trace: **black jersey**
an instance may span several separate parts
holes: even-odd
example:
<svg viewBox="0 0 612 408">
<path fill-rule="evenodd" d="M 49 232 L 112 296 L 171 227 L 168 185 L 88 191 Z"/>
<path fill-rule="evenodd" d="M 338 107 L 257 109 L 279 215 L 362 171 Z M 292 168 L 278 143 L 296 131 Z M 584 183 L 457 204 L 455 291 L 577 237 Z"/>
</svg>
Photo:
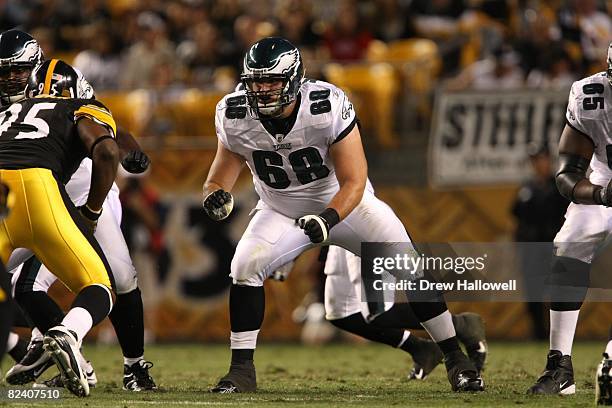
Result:
<svg viewBox="0 0 612 408">
<path fill-rule="evenodd" d="M 44 96 L 23 100 L 13 104 L 0 111 L 0 169 L 46 168 L 51 170 L 57 179 L 66 183 L 82 161 L 88 154 L 76 130 L 76 122 L 83 117 L 87 117 L 109 128 L 110 133 L 114 138 L 116 131 L 116 125 L 109 110 L 98 100 L 60 98 Z"/>
</svg>

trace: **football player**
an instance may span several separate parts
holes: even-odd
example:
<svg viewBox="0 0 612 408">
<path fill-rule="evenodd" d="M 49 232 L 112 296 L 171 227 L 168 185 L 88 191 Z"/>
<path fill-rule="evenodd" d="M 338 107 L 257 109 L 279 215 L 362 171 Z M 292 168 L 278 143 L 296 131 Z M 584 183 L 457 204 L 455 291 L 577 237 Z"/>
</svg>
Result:
<svg viewBox="0 0 612 408">
<path fill-rule="evenodd" d="M 412 379 L 425 379 L 437 365 L 442 362 L 443 356 L 438 346 L 432 341 L 413 336 L 408 329 L 423 329 L 408 303 L 384 302 L 384 312 L 368 320 L 372 314 L 369 309 L 369 303 L 362 299 L 361 278 L 361 258 L 338 246 L 330 246 L 326 256 L 324 272 L 326 276 L 324 296 L 326 319 L 339 328 L 370 340 L 386 344 L 403 350 L 412 355 L 414 366 L 408 377 Z M 458 339 L 463 343 L 469 357 L 480 374 L 487 358 L 487 347 L 484 323 L 481 317 L 473 312 L 451 315 Z"/>
<path fill-rule="evenodd" d="M 158 388 L 147 370 L 153 365 L 144 359 L 144 321 L 142 299 L 137 283 L 137 275 L 120 228 L 121 218 L 121 207 L 118 187 L 114 182 L 103 204 L 103 211 L 95 230 L 94 236 L 102 248 L 112 268 L 116 286 L 117 298 L 109 318 L 114 327 L 124 355 L 124 367 L 123 388 L 132 391 L 154 390 Z M 45 353 L 42 347 L 42 333 L 62 320 L 63 314 L 59 306 L 47 295 L 47 291 L 57 278 L 27 250 L 21 250 L 12 256 L 9 263 L 13 276 L 15 298 L 36 326 L 33 332 L 31 344 L 25 357 L 7 372 L 6 379 L 9 384 L 24 384 L 37 379 L 52 363 L 49 353 Z M 81 99 L 96 99 L 93 89 L 78 70 L 59 60 L 48 60 L 37 69 L 30 81 L 30 87 L 47 86 L 52 96 L 68 96 Z M 129 133 L 119 127 L 117 139 L 122 157 L 122 165 L 129 173 L 142 173 L 148 168 L 149 160 Z M 66 186 L 66 192 L 75 205 L 82 205 L 87 198 L 92 169 L 91 159 L 85 158 Z M 94 371 L 88 367 L 86 371 L 90 387 L 96 383 Z M 55 386 L 61 386 L 62 381 L 59 375 L 44 383 Z M 23 263 L 23 258 L 30 258 Z M 13 269 L 14 264 L 20 265 Z"/>
<path fill-rule="evenodd" d="M 102 212 L 102 206 L 116 176 L 119 154 L 115 139 L 116 127 L 113 117 L 103 104 L 97 101 L 50 97 L 47 86 L 27 89 L 32 97 L 24 98 L 28 76 L 42 62 L 42 53 L 36 41 L 29 35 L 17 30 L 10 30 L 0 34 L 0 98 L 4 105 L 0 113 L 0 179 L 9 186 L 15 197 L 14 207 L 0 228 L 0 256 L 5 264 L 15 248 L 29 248 L 76 296 L 70 309 L 59 325 L 49 329 L 44 335 L 43 344 L 64 377 L 67 388 L 77 396 L 89 396 L 89 388 L 82 365 L 77 357 L 81 340 L 92 327 L 104 319 L 111 312 L 115 296 L 112 273 L 104 254 L 93 236 L 93 229 Z M 85 156 L 92 158 L 92 175 L 87 202 L 77 209 L 68 198 L 63 187 Z"/>
<path fill-rule="evenodd" d="M 258 334 L 263 320 L 265 304 L 263 282 L 281 267 L 290 262 L 307 249 L 324 243 L 338 245 L 358 255 L 361 251 L 361 242 L 388 242 L 391 248 L 417 255 L 403 226 L 390 207 L 375 197 L 367 177 L 367 167 L 353 106 L 341 90 L 330 83 L 304 79 L 304 69 L 299 50 L 284 38 L 270 37 L 254 43 L 245 55 L 241 77 L 246 90 L 228 94 L 218 103 L 215 120 L 218 143 L 216 155 L 204 185 L 204 209 L 211 218 L 221 220 L 228 216 L 233 206 L 233 199 L 230 193 L 245 162 L 252 172 L 255 188 L 260 198 L 248 227 L 238 245 L 231 266 L 230 312 L 232 360 L 229 371 L 211 391 L 221 393 L 256 391 L 256 377 L 253 359 Z M 411 299 L 412 310 L 443 352 L 452 389 L 459 391 L 483 391 L 483 382 L 474 366 L 460 349 L 450 314 L 440 292 Z"/>
<path fill-rule="evenodd" d="M 612 140 L 612 55 L 612 43 L 607 54 L 608 69 L 573 83 L 569 96 L 565 125 L 559 143 L 559 163 L 556 175 L 556 183 L 561 194 L 572 201 L 567 210 L 564 224 L 554 239 L 554 257 L 551 278 L 552 285 L 550 311 L 550 346 L 545 370 L 528 392 L 532 394 L 574 394 L 576 389 L 571 357 L 573 340 L 580 308 L 588 290 L 590 266 L 596 251 L 610 234 L 612 214 L 612 167 L 609 147 Z M 589 167 L 591 171 L 587 177 Z"/>
</svg>

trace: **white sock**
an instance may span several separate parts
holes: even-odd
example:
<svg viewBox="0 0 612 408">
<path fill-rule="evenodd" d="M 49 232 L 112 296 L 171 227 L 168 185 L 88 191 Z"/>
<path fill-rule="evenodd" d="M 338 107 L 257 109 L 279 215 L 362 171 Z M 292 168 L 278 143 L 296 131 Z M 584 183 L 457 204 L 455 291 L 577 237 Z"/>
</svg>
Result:
<svg viewBox="0 0 612 408">
<path fill-rule="evenodd" d="M 561 351 L 563 355 L 571 355 L 573 340 L 576 328 L 579 312 L 579 310 L 569 311 L 558 311 L 550 310 L 550 350 L 556 350 Z"/>
<path fill-rule="evenodd" d="M 231 349 L 256 349 L 257 337 L 260 330 L 257 330 L 241 332 L 231 332 L 230 340 Z"/>
<path fill-rule="evenodd" d="M 79 307 L 75 307 L 70 310 L 67 314 L 62 321 L 62 325 L 76 333 L 78 342 L 81 343 L 83 339 L 91 328 L 93 324 L 93 320 L 90 314 L 86 309 Z"/>
<path fill-rule="evenodd" d="M 128 366 L 132 366 L 132 365 L 141 361 L 144 360 L 144 356 L 139 356 L 141 357 L 133 358 L 124 357 L 124 364 Z"/>
<path fill-rule="evenodd" d="M 407 340 L 410 336 L 410 331 L 406 330 L 404 330 L 403 337 L 400 342 L 396 347 L 396 348 L 400 348 Z"/>
<path fill-rule="evenodd" d="M 606 346 L 605 353 L 607 353 L 609 358 L 612 359 L 612 340 L 610 340 L 607 344 Z"/>
<path fill-rule="evenodd" d="M 428 333 L 433 340 L 437 343 L 456 336 L 455 328 L 452 321 L 452 317 L 449 311 L 448 310 L 435 317 L 431 319 L 420 323 Z"/>
<path fill-rule="evenodd" d="M 36 340 L 42 340 L 43 336 L 44 337 L 41 331 L 36 327 L 35 326 L 32 330 L 31 335 L 31 341 Z"/>
<path fill-rule="evenodd" d="M 9 352 L 17 345 L 19 338 L 19 337 L 16 333 L 12 332 L 10 332 L 8 338 L 7 344 L 6 351 Z"/>
</svg>

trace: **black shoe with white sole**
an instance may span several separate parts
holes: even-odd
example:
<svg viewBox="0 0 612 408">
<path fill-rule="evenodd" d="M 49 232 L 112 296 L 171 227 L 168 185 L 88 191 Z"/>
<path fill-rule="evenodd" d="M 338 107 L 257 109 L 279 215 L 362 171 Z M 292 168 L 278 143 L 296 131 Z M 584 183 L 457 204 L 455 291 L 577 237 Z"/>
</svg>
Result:
<svg viewBox="0 0 612 408">
<path fill-rule="evenodd" d="M 213 393 L 239 393 L 254 392 L 257 390 L 256 375 L 255 367 L 252 360 L 248 360 L 238 364 L 231 364 L 229 372 L 225 376 L 221 378 L 216 386 L 209 391 Z"/>
<path fill-rule="evenodd" d="M 23 385 L 34 381 L 48 369 L 54 365 L 54 363 L 49 353 L 46 352 L 43 347 L 43 341 L 42 340 L 35 340 L 31 342 L 24 357 L 14 366 L 8 371 L 5 378 L 7 383 L 13 385 Z"/>
<path fill-rule="evenodd" d="M 447 375 L 453 391 L 460 392 L 473 392 L 484 391 L 484 382 L 478 373 L 474 365 L 462 351 L 458 350 L 445 356 L 445 363 L 447 370 Z"/>
<path fill-rule="evenodd" d="M 129 366 L 124 364 L 123 389 L 133 391 L 152 391 L 157 390 L 157 386 L 153 379 L 150 375 L 148 370 L 153 367 L 153 363 L 142 360 Z"/>
<path fill-rule="evenodd" d="M 486 339 L 485 325 L 481 316 L 475 313 L 466 312 L 453 316 L 457 321 L 456 327 L 457 331 L 457 337 L 465 347 L 468 356 L 477 369 L 479 374 L 483 371 L 486 361 L 488 350 Z"/>
<path fill-rule="evenodd" d="M 564 355 L 559 351 L 555 350 L 551 350 L 547 357 L 547 362 L 545 370 L 532 387 L 528 389 L 527 393 L 534 395 L 569 395 L 574 394 L 576 389 L 574 380 L 573 367 L 570 355 Z"/>
<path fill-rule="evenodd" d="M 430 339 L 421 339 L 414 337 L 416 341 L 415 351 L 411 353 L 412 358 L 414 362 L 414 366 L 408 376 L 409 379 L 423 380 L 431 373 L 436 366 L 442 363 L 444 356 L 438 345 Z"/>
<path fill-rule="evenodd" d="M 45 335 L 43 341 L 44 349 L 49 352 L 60 372 L 65 388 L 77 396 L 84 397 L 89 395 L 89 386 L 83 365 L 81 361 L 79 347 L 76 335 L 65 327 L 60 325 L 49 329 Z"/>
</svg>

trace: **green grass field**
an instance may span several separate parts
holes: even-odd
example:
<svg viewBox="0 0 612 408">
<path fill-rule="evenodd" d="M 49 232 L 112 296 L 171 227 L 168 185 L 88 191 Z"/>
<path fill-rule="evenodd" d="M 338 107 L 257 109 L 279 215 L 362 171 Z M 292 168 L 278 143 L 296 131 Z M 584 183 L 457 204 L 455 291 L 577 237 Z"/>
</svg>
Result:
<svg viewBox="0 0 612 408">
<path fill-rule="evenodd" d="M 484 376 L 487 391 L 479 394 L 460 394 L 451 392 L 442 366 L 438 367 L 429 378 L 421 382 L 405 380 L 412 362 L 406 353 L 386 347 L 372 344 L 361 345 L 339 344 L 321 347 L 308 347 L 284 344 L 264 344 L 257 349 L 256 357 L 259 391 L 253 394 L 213 395 L 206 392 L 226 370 L 230 354 L 227 347 L 220 345 L 173 345 L 148 347 L 146 355 L 155 365 L 151 372 L 162 390 L 154 393 L 132 393 L 121 390 L 122 361 L 118 347 L 86 346 L 85 353 L 92 360 L 100 382 L 86 400 L 77 399 L 64 390 L 61 402 L 9 401 L 10 406 L 113 407 L 145 407 L 233 406 L 258 407 L 302 406 L 314 407 L 353 406 L 373 407 L 384 406 L 454 407 L 459 406 L 482 407 L 562 407 L 594 405 L 594 372 L 604 343 L 577 343 L 574 349 L 573 359 L 577 385 L 577 394 L 569 397 L 527 397 L 524 392 L 543 368 L 546 349 L 546 343 L 494 343 L 490 345 L 490 356 Z M 8 356 L 3 365 L 4 373 L 9 367 Z"/>
</svg>

